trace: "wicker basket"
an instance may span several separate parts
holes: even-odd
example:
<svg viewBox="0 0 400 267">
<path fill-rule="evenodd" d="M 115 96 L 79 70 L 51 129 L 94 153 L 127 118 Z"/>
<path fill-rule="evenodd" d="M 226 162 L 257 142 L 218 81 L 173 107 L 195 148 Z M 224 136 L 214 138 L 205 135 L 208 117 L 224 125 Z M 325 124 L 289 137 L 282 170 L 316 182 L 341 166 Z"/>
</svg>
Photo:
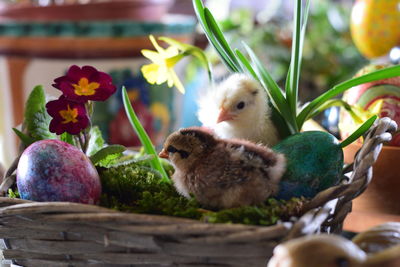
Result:
<svg viewBox="0 0 400 267">
<path fill-rule="evenodd" d="M 365 190 L 372 177 L 372 165 L 378 156 L 383 142 L 390 140 L 391 134 L 397 127 L 392 120 L 385 118 L 379 120 L 367 133 L 364 144 L 356 156 L 353 164 L 348 169 L 341 184 L 330 188 L 320 193 L 304 205 L 304 215 L 289 222 L 284 222 L 268 227 L 227 224 L 209 224 L 187 219 L 163 216 L 123 213 L 96 206 L 61 202 L 32 202 L 20 199 L 0 198 L 0 237 L 4 240 L 3 257 L 23 266 L 188 266 L 265 266 L 275 246 L 284 240 L 304 235 L 320 232 L 336 233 L 340 232 L 345 217 L 351 210 L 351 201 Z M 4 180 L 3 187 L 8 183 Z"/>
</svg>

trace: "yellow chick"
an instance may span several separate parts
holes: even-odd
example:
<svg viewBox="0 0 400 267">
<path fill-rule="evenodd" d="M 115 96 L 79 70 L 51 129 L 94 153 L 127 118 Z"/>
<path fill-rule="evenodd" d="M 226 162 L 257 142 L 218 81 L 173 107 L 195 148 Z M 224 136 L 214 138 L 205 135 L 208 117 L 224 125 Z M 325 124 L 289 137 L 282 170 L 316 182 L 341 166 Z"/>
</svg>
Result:
<svg viewBox="0 0 400 267">
<path fill-rule="evenodd" d="M 234 138 L 245 139 L 253 142 L 271 146 L 275 145 L 279 140 L 279 134 L 271 119 L 271 111 L 265 89 L 262 88 L 259 83 L 250 77 L 244 74 L 233 74 L 217 86 L 209 89 L 198 101 L 199 110 L 197 115 L 203 126 L 210 128 L 221 138 Z"/>
<path fill-rule="evenodd" d="M 265 201 L 268 197 L 277 193 L 278 189 L 278 184 L 285 170 L 285 159 L 283 155 L 279 154 L 264 146 L 255 144 L 245 140 L 221 139 L 217 138 L 206 130 L 196 127 L 179 130 L 171 134 L 165 142 L 164 147 L 159 156 L 170 160 L 175 168 L 172 179 L 178 192 L 187 197 L 193 194 L 198 202 L 207 207 L 214 208 L 229 208 L 247 205 L 256 205 Z"/>
</svg>

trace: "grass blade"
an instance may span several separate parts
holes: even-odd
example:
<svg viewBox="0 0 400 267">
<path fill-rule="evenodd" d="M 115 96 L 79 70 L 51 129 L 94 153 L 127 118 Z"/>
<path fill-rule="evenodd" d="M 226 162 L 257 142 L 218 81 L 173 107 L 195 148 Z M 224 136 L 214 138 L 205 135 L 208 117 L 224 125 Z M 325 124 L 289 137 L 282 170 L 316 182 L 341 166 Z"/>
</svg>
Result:
<svg viewBox="0 0 400 267">
<path fill-rule="evenodd" d="M 122 94 L 123 102 L 127 116 L 132 126 L 139 138 L 144 148 L 145 152 L 149 155 L 153 155 L 155 157 L 150 161 L 151 167 L 158 171 L 159 171 L 162 176 L 162 181 L 170 183 L 171 182 L 161 163 L 159 158 L 151 141 L 149 137 L 144 129 L 132 107 L 127 92 L 124 86 L 122 89 Z"/>
<path fill-rule="evenodd" d="M 388 68 L 378 70 L 349 80 L 339 84 L 334 87 L 318 97 L 308 104 L 300 113 L 297 118 L 297 122 L 300 128 L 302 126 L 306 119 L 310 117 L 309 114 L 311 114 L 318 108 L 330 99 L 338 95 L 355 86 L 366 83 L 383 79 L 396 77 L 400 75 L 400 65 L 396 65 Z"/>
<path fill-rule="evenodd" d="M 373 124 L 378 117 L 379 116 L 375 115 L 373 116 L 365 122 L 354 132 L 340 144 L 342 148 L 343 148 L 349 145 L 355 141 L 363 135 Z"/>
</svg>

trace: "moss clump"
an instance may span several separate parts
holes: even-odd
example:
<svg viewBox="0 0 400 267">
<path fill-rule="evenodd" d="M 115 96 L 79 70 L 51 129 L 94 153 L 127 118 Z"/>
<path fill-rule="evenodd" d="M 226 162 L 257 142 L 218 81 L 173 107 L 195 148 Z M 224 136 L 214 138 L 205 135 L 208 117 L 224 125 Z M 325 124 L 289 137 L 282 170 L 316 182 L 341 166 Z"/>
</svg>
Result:
<svg viewBox="0 0 400 267">
<path fill-rule="evenodd" d="M 294 198 L 288 201 L 282 200 L 277 200 L 273 198 L 269 198 L 262 205 L 256 206 L 248 206 L 236 208 L 222 210 L 215 212 L 210 212 L 204 215 L 204 217 L 208 222 L 217 223 L 236 223 L 256 225 L 272 225 L 276 223 L 280 220 L 286 220 L 293 216 L 299 215 L 305 199 Z"/>
<path fill-rule="evenodd" d="M 107 169 L 103 169 L 99 172 L 102 180 L 103 192 L 100 205 L 110 208 L 122 211 L 183 217 L 214 223 L 237 223 L 259 225 L 270 225 L 274 224 L 279 220 L 287 219 L 291 216 L 299 215 L 304 199 L 295 198 L 288 201 L 278 200 L 271 198 L 261 205 L 256 207 L 250 206 L 228 209 L 217 211 L 210 211 L 202 209 L 201 205 L 193 198 L 187 199 L 179 195 L 172 184 L 164 183 L 160 183 L 160 176 L 147 166 L 139 163 L 128 164 Z"/>
<path fill-rule="evenodd" d="M 99 171 L 102 180 L 103 193 L 101 199 L 101 205 L 107 207 L 123 211 L 127 211 L 141 213 L 167 215 L 199 219 L 202 214 L 198 210 L 199 204 L 193 199 L 189 200 L 179 195 L 176 191 L 172 184 L 166 183 L 160 183 L 160 178 L 158 174 L 145 165 L 134 163 L 133 164 L 125 165 Z"/>
</svg>

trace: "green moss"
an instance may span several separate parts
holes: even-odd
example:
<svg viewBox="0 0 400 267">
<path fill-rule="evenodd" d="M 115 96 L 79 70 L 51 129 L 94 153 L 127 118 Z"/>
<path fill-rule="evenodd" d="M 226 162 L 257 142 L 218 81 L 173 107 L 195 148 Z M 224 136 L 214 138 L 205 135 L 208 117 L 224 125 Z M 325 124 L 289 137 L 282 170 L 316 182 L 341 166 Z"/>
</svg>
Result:
<svg viewBox="0 0 400 267">
<path fill-rule="evenodd" d="M 20 198 L 20 195 L 17 188 L 14 189 L 10 188 L 8 190 L 8 197 L 13 198 Z"/>
<path fill-rule="evenodd" d="M 172 184 L 166 183 L 160 183 L 160 176 L 144 164 L 137 163 L 99 170 L 102 181 L 103 191 L 101 205 L 110 208 L 122 211 L 173 216 L 188 218 L 214 223 L 236 223 L 260 225 L 270 225 L 274 224 L 279 220 L 283 220 L 287 219 L 291 216 L 299 215 L 304 199 L 295 198 L 291 200 L 286 201 L 270 198 L 263 204 L 257 207 L 251 206 L 215 211 L 204 210 L 198 202 L 193 198 L 187 199 L 177 193 Z"/>
</svg>

